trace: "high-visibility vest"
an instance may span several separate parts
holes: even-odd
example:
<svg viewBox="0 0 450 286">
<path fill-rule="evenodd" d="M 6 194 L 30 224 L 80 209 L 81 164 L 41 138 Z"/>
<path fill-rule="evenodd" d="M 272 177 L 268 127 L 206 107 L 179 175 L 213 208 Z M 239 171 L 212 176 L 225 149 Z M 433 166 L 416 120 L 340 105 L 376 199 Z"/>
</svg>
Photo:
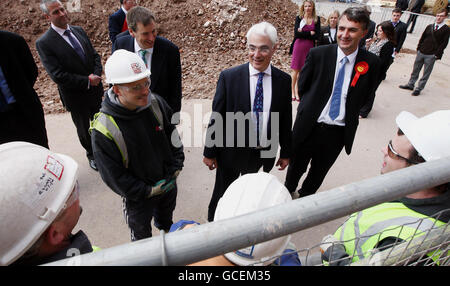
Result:
<svg viewBox="0 0 450 286">
<path fill-rule="evenodd" d="M 128 169 L 128 153 L 126 144 L 121 131 L 114 119 L 113 116 L 106 114 L 102 112 L 99 112 L 94 115 L 94 119 L 90 122 L 90 126 L 89 131 L 90 133 L 94 129 L 101 133 L 109 139 L 115 143 L 121 154 L 124 167 Z M 152 93 L 151 97 L 150 102 L 151 103 L 149 107 L 152 112 L 160 125 L 161 129 L 163 128 L 163 116 L 158 102 L 156 98 Z"/>
<path fill-rule="evenodd" d="M 408 241 L 425 234 L 434 228 L 442 227 L 445 223 L 407 208 L 403 203 L 384 203 L 353 214 L 342 224 L 334 234 L 335 238 L 343 243 L 347 254 L 353 257 L 351 262 L 355 262 L 370 255 L 372 249 L 376 248 L 378 243 L 384 239 L 390 237 L 398 238 L 404 241 Z M 433 260 L 436 258 L 432 256 Z M 428 254 L 429 256 L 434 254 Z"/>
</svg>

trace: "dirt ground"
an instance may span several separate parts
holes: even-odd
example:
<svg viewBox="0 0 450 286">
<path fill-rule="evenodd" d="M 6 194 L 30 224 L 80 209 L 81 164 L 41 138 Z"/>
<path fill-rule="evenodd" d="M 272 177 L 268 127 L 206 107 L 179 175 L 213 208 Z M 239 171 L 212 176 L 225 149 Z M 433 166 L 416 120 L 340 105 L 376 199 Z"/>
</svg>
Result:
<svg viewBox="0 0 450 286">
<path fill-rule="evenodd" d="M 153 11 L 159 23 L 159 34 L 175 43 L 180 48 L 182 67 L 183 99 L 195 98 L 199 99 L 212 98 L 219 73 L 223 69 L 240 63 L 245 56 L 245 33 L 252 24 L 265 20 L 274 24 L 278 31 L 280 40 L 280 52 L 274 57 L 274 63 L 285 70 L 289 70 L 289 57 L 288 52 L 292 37 L 292 29 L 297 11 L 297 6 L 291 0 L 213 0 L 209 1 L 199 0 L 140 0 L 140 5 L 148 8 Z M 0 29 L 11 31 L 22 35 L 29 45 L 39 69 L 39 76 L 35 86 L 46 114 L 64 112 L 57 90 L 56 84 L 50 79 L 41 63 L 35 47 L 35 41 L 48 29 L 49 24 L 43 16 L 39 6 L 40 0 L 22 0 L 18 1 L 0 1 Z M 81 0 L 81 12 L 70 12 L 71 24 L 83 27 L 90 38 L 93 45 L 101 56 L 103 65 L 111 53 L 111 45 L 108 32 L 108 17 L 120 7 L 119 0 L 107 0 L 103 1 L 89 0 Z M 68 1 L 62 0 L 63 5 Z"/>
</svg>

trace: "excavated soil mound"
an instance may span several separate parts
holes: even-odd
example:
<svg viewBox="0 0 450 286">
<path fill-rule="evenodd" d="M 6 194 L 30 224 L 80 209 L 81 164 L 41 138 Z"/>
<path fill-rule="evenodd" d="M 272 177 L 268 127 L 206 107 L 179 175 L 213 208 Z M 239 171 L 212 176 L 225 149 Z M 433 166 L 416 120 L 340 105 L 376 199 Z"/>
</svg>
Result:
<svg viewBox="0 0 450 286">
<path fill-rule="evenodd" d="M 286 72 L 290 71 L 290 58 L 288 52 L 291 41 L 294 22 L 295 17 L 298 11 L 297 5 L 290 0 L 177 0 L 141 0 L 140 5 L 151 9 L 155 14 L 159 23 L 159 35 L 167 38 L 173 42 L 180 48 L 182 65 L 183 93 L 183 98 L 213 98 L 216 82 L 220 71 L 226 68 L 243 63 L 246 59 L 245 36 L 247 31 L 252 24 L 262 21 L 268 21 L 278 29 L 280 46 L 273 59 L 273 64 Z M 35 88 L 40 97 L 46 113 L 53 113 L 64 112 L 58 93 L 56 84 L 51 81 L 41 63 L 35 47 L 35 41 L 49 28 L 49 23 L 43 16 L 39 8 L 39 0 L 20 0 L 16 1 L 0 1 L 0 29 L 14 32 L 23 36 L 29 45 L 39 69 L 39 75 Z M 81 12 L 70 12 L 71 24 L 80 26 L 85 29 L 97 51 L 101 55 L 103 64 L 110 55 L 111 51 L 111 44 L 108 34 L 108 16 L 118 9 L 120 4 L 118 0 L 81 0 Z M 61 3 L 66 4 L 66 0 Z"/>
</svg>

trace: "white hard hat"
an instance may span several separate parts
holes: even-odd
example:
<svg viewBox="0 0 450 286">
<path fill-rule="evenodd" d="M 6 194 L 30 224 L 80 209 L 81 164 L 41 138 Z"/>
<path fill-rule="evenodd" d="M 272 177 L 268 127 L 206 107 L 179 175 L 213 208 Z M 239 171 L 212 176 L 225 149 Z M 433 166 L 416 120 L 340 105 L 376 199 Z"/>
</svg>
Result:
<svg viewBox="0 0 450 286">
<path fill-rule="evenodd" d="M 0 145 L 0 265 L 9 265 L 20 257 L 33 245 L 53 221 L 63 208 L 75 185 L 77 177 L 78 164 L 71 157 L 54 153 L 43 147 L 34 144 L 23 142 L 12 142 Z"/>
<path fill-rule="evenodd" d="M 136 54 L 129 51 L 122 49 L 117 50 L 110 56 L 106 62 L 105 67 L 106 82 L 110 84 L 118 84 L 129 83 L 133 82 L 149 77 L 151 73 L 149 69 L 147 69 L 145 64 L 143 60 Z"/>
<path fill-rule="evenodd" d="M 427 161 L 434 160 L 450 156 L 450 110 L 442 110 L 434 112 L 423 117 L 419 118 L 407 111 L 403 111 L 397 116 L 396 121 L 397 125 L 401 129 L 412 145 L 423 158 Z"/>
<path fill-rule="evenodd" d="M 228 188 L 223 196 L 220 200 L 216 209 L 214 221 L 225 219 L 267 208 L 284 203 L 292 200 L 291 195 L 284 185 L 280 183 L 276 177 L 268 173 L 260 172 L 261 173 L 247 174 L 242 176 L 233 182 Z M 282 254 L 290 240 L 290 235 L 281 237 L 232 252 L 225 254 L 225 257 L 233 263 L 239 265 L 267 265 L 271 263 Z"/>
</svg>

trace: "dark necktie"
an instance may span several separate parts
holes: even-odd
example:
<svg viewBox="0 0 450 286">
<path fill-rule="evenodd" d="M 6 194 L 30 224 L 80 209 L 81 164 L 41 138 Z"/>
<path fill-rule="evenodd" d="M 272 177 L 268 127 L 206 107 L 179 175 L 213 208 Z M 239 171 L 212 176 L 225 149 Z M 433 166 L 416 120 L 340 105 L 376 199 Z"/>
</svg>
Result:
<svg viewBox="0 0 450 286">
<path fill-rule="evenodd" d="M 439 30 L 438 29 L 438 25 L 435 25 L 435 31 Z"/>
<path fill-rule="evenodd" d="M 264 72 L 260 72 L 258 75 L 258 79 L 257 82 L 255 95 L 253 109 L 254 114 L 255 112 L 256 120 L 257 142 L 257 146 L 260 146 L 260 125 L 261 115 L 263 111 L 263 82 Z"/>
<path fill-rule="evenodd" d="M 340 62 L 341 66 L 339 70 L 331 100 L 330 107 L 329 115 L 332 120 L 334 120 L 338 117 L 340 110 L 340 106 L 342 90 L 345 74 L 345 65 L 348 61 L 347 57 L 344 57 Z"/>
<path fill-rule="evenodd" d="M 74 39 L 70 30 L 69 29 L 64 32 L 64 33 L 68 38 L 72 46 L 76 52 L 80 57 L 84 62 L 86 59 L 85 54 L 82 48 L 78 42 L 78 41 Z"/>
</svg>

